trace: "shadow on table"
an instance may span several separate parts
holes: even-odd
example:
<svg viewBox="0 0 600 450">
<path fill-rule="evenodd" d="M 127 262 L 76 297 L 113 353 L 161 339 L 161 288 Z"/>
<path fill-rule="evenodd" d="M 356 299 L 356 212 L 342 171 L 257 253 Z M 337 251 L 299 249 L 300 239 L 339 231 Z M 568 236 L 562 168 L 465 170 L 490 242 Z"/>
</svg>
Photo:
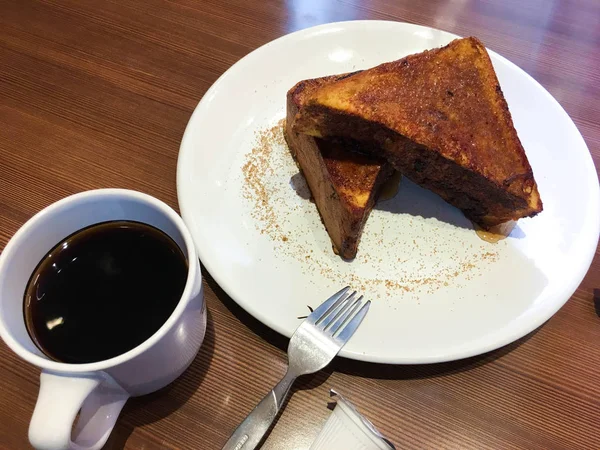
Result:
<svg viewBox="0 0 600 450">
<path fill-rule="evenodd" d="M 237 319 L 254 333 L 283 352 L 281 358 L 286 359 L 287 350 L 289 339 L 271 329 L 256 319 L 248 313 L 228 296 L 214 280 L 203 267 L 203 272 L 206 282 L 217 297 Z M 334 369 L 329 366 L 320 372 L 299 378 L 292 388 L 292 393 L 298 390 L 315 388 L 327 380 Z"/>
<path fill-rule="evenodd" d="M 472 369 L 491 362 L 504 356 L 531 338 L 540 329 L 540 327 L 522 338 L 506 346 L 488 353 L 452 362 L 415 365 L 397 365 L 372 363 L 342 358 L 337 358 L 324 370 L 315 374 L 302 377 L 295 383 L 292 392 L 303 389 L 313 389 L 326 381 L 334 370 L 354 376 L 379 379 L 406 379 L 425 378 L 448 375 Z M 287 349 L 289 339 L 272 330 L 253 317 L 231 299 L 210 276 L 206 275 L 207 283 L 219 299 L 238 320 L 259 336 L 285 353 Z"/>
<path fill-rule="evenodd" d="M 282 351 L 281 359 L 286 359 L 287 348 L 289 339 L 271 329 L 256 319 L 248 313 L 230 298 L 213 279 L 206 269 L 202 267 L 203 274 L 208 285 L 225 307 L 244 325 L 257 335 Z M 315 389 L 325 383 L 332 373 L 334 369 L 331 365 L 314 374 L 306 375 L 299 378 L 294 384 L 289 395 L 283 405 L 283 410 L 296 391 Z M 279 418 L 276 418 L 261 442 L 263 442 L 267 439 L 277 422 Z"/>
<path fill-rule="evenodd" d="M 493 351 L 481 355 L 450 362 L 429 364 L 411 365 L 402 365 L 380 364 L 353 360 L 345 358 L 338 358 L 332 363 L 333 369 L 339 372 L 355 376 L 378 379 L 419 379 L 450 375 L 473 369 L 494 361 L 508 354 L 535 335 L 541 327 L 518 340 L 510 344 Z"/>
<path fill-rule="evenodd" d="M 489 353 L 453 362 L 423 365 L 401 365 L 379 364 L 352 360 L 345 358 L 336 358 L 333 363 L 324 369 L 314 374 L 301 377 L 293 385 L 291 394 L 286 401 L 286 404 L 296 391 L 315 389 L 327 381 L 333 372 L 336 371 L 350 375 L 378 379 L 408 379 L 425 378 L 449 375 L 473 369 L 498 359 L 509 353 L 534 335 L 538 331 L 536 330 L 511 344 Z M 208 285 L 222 303 L 240 322 L 261 338 L 279 349 L 282 353 L 281 358 L 285 358 L 289 339 L 272 330 L 249 314 L 229 297 L 214 280 L 203 267 L 203 272 Z M 277 422 L 277 418 L 264 439 L 266 439 Z"/>
<path fill-rule="evenodd" d="M 213 357 L 215 340 L 213 323 L 210 311 L 208 311 L 206 332 L 203 343 L 197 356 L 185 372 L 171 384 L 158 391 L 148 395 L 128 400 L 106 445 L 105 449 L 123 449 L 134 429 L 157 421 L 169 415 L 187 402 L 189 398 L 193 396 L 209 369 Z"/>
</svg>

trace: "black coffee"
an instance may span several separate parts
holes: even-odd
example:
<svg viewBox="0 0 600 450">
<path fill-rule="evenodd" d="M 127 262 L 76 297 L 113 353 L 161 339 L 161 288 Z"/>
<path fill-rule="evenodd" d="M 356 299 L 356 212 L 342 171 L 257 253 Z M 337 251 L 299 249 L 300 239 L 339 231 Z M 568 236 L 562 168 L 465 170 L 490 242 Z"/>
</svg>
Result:
<svg viewBox="0 0 600 450">
<path fill-rule="evenodd" d="M 124 353 L 142 343 L 159 329 L 173 312 L 183 292 L 187 277 L 187 261 L 179 246 L 165 233 L 149 225 L 131 221 L 112 221 L 93 225 L 71 235 L 51 249 L 40 262 L 29 280 L 24 297 L 24 315 L 29 334 L 39 348 L 52 359 L 68 363 L 85 363 L 101 361 Z"/>
</svg>

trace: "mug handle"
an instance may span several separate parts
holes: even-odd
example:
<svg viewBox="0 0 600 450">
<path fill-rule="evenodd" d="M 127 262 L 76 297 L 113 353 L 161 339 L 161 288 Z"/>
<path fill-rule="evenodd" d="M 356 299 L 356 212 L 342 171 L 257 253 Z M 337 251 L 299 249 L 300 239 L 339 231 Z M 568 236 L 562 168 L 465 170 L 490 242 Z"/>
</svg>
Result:
<svg viewBox="0 0 600 450">
<path fill-rule="evenodd" d="M 102 371 L 92 374 L 60 374 L 42 370 L 40 377 L 40 388 L 38 398 L 29 427 L 29 441 L 36 449 L 57 450 L 100 450 L 107 440 L 119 414 L 129 395 L 114 379 Z M 79 411 L 80 415 L 74 430 L 73 424 Z M 74 442 L 70 439 L 74 435 Z"/>
</svg>

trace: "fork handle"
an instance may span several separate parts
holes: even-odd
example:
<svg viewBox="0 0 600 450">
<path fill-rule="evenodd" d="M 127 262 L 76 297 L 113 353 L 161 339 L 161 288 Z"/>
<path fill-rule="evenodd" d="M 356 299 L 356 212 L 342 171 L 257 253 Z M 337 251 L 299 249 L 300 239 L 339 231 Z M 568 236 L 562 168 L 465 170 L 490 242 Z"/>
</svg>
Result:
<svg viewBox="0 0 600 450">
<path fill-rule="evenodd" d="M 284 401 L 288 394 L 291 387 L 297 376 L 290 373 L 289 368 L 287 372 L 281 380 L 261 401 L 238 427 L 224 446 L 222 450 L 252 450 L 257 447 L 279 412 Z"/>
</svg>

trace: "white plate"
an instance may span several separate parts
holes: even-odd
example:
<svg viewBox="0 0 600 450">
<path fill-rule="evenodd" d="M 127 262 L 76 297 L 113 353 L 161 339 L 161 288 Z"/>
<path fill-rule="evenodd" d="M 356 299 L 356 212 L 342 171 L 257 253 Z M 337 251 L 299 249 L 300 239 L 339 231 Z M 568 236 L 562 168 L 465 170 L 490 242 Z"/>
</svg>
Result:
<svg viewBox="0 0 600 450">
<path fill-rule="evenodd" d="M 332 253 L 331 245 L 314 205 L 305 198 L 301 178 L 279 134 L 264 148 L 256 147 L 261 133 L 285 118 L 285 92 L 299 80 L 365 68 L 445 44 L 457 36 L 441 31 L 403 23 L 375 21 L 360 21 L 328 24 L 290 34 L 261 47 L 235 64 L 211 87 L 193 113 L 181 144 L 176 178 L 181 212 L 196 242 L 200 259 L 221 287 L 250 314 L 279 333 L 290 336 L 308 310 L 306 305 L 315 306 L 347 283 L 354 285 L 373 301 L 369 315 L 341 354 L 354 359 L 398 364 L 427 363 L 454 360 L 490 351 L 520 338 L 549 319 L 572 295 L 587 271 L 596 248 L 600 223 L 600 197 L 596 172 L 587 147 L 572 121 L 550 94 L 522 70 L 494 52 L 489 52 L 535 175 L 545 208 L 536 218 L 521 220 L 509 238 L 494 245 L 480 240 L 460 212 L 432 194 L 403 179 L 400 192 L 393 200 L 381 202 L 368 220 L 356 260 L 346 263 Z M 249 162 L 260 163 L 250 186 L 242 167 Z M 253 186 L 269 194 L 266 206 L 259 207 Z M 268 165 L 258 161 L 268 156 Z"/>
</svg>

